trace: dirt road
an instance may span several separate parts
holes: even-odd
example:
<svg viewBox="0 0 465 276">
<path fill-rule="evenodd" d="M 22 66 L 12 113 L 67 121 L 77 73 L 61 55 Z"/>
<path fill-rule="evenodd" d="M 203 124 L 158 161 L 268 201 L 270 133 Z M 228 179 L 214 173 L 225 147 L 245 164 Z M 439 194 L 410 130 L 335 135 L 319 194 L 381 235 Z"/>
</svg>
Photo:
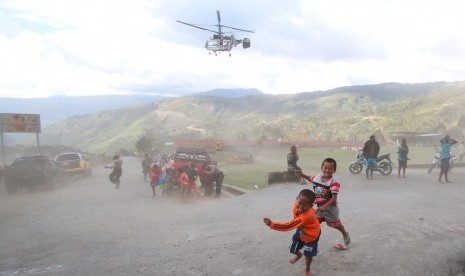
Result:
<svg viewBox="0 0 465 276">
<path fill-rule="evenodd" d="M 297 184 L 276 185 L 240 196 L 225 196 L 221 199 L 207 198 L 195 198 L 182 203 L 176 198 L 153 198 L 148 184 L 143 182 L 137 159 L 125 159 L 121 189 L 114 189 L 107 179 L 108 170 L 94 167 L 94 175 L 87 179 L 77 178 L 63 186 L 52 190 L 45 189 L 0 197 L 0 275 L 230 275 L 303 275 L 303 262 L 290 266 L 288 248 L 292 233 L 274 232 L 264 225 L 261 218 L 267 216 L 279 221 L 290 220 L 293 201 L 298 192 L 305 187 Z M 342 239 L 335 230 L 323 225 L 318 254 L 312 266 L 315 275 L 465 275 L 465 168 L 457 168 L 449 175 L 453 183 L 437 184 L 437 173 L 427 174 L 425 170 L 407 170 L 407 179 L 399 179 L 395 176 L 383 177 L 378 174 L 372 182 L 359 175 L 339 174 L 342 185 L 339 203 L 342 220 L 352 237 L 350 250 L 336 252 L 331 246 Z"/>
</svg>

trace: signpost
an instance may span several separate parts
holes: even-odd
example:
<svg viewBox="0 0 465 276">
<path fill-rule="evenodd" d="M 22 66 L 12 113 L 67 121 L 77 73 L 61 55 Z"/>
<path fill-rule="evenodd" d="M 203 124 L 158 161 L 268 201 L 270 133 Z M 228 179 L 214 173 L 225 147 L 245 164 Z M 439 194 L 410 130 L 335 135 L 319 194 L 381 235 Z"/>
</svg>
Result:
<svg viewBox="0 0 465 276">
<path fill-rule="evenodd" d="M 3 165 L 5 165 L 5 159 L 4 144 L 3 133 L 36 133 L 36 137 L 38 150 L 39 154 L 40 152 L 39 133 L 41 132 L 40 115 L 38 114 L 27 114 L 5 113 L 0 113 L 0 133 L 1 143 L 2 157 Z"/>
</svg>

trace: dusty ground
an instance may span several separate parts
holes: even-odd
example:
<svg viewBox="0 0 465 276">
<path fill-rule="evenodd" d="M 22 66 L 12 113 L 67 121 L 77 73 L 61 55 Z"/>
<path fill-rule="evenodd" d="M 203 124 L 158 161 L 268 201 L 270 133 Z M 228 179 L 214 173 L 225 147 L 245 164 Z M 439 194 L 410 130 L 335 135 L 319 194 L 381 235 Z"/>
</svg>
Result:
<svg viewBox="0 0 465 276">
<path fill-rule="evenodd" d="M 122 188 L 116 191 L 106 179 L 107 171 L 95 168 L 93 177 L 86 179 L 76 179 L 54 190 L 24 191 L 17 195 L 0 197 L 0 275 L 246 275 L 303 275 L 303 261 L 290 266 L 288 248 L 292 233 L 283 233 L 270 230 L 261 220 L 265 215 L 281 222 L 290 219 L 293 200 L 303 186 L 295 184 L 275 185 L 240 196 L 226 196 L 218 200 L 210 198 L 195 198 L 182 203 L 175 198 L 151 198 L 148 186 L 141 179 L 137 160 L 126 159 Z M 375 180 L 369 181 L 361 175 L 338 174 L 342 186 L 339 203 L 342 221 L 353 238 L 350 250 L 336 251 L 331 247 L 342 239 L 336 230 L 323 225 L 318 254 L 312 266 L 315 275 L 465 275 L 465 168 L 454 168 L 450 176 L 453 183 L 437 184 L 437 171 L 427 175 L 426 169 L 408 169 L 407 179 L 399 179 L 394 175 L 387 177 L 375 174 Z"/>
</svg>

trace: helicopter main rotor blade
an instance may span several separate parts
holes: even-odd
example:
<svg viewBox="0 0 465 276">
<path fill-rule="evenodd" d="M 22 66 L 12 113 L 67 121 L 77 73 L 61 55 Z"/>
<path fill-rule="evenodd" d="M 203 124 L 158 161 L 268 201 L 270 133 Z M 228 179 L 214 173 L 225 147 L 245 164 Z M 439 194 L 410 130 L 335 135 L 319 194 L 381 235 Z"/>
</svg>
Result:
<svg viewBox="0 0 465 276">
<path fill-rule="evenodd" d="M 187 25 L 193 27 L 204 30 L 209 31 L 214 33 L 218 33 L 218 31 L 211 30 L 206 28 L 204 28 L 191 24 L 177 20 L 176 21 L 176 22 Z"/>
<path fill-rule="evenodd" d="M 222 27 L 229 28 L 234 30 L 246 32 L 255 33 L 254 31 L 247 30 L 236 28 L 223 25 L 220 26 Z"/>
</svg>

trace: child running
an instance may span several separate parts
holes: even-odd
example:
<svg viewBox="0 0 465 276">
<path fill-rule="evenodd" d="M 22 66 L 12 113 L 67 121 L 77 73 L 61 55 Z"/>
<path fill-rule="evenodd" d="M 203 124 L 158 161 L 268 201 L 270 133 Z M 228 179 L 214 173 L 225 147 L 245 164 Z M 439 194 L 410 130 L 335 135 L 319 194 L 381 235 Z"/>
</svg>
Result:
<svg viewBox="0 0 465 276">
<path fill-rule="evenodd" d="M 188 176 L 184 169 L 182 171 L 179 178 L 180 184 L 180 197 L 182 201 L 184 199 L 184 195 L 185 191 L 189 189 L 189 185 Z"/>
<path fill-rule="evenodd" d="M 156 192 L 155 190 L 157 185 L 159 185 L 160 177 L 161 173 L 161 169 L 159 165 L 155 163 L 153 163 L 148 171 L 148 173 L 150 177 L 150 185 L 152 189 L 153 195 L 153 197 L 156 197 Z"/>
<path fill-rule="evenodd" d="M 187 167 L 183 169 L 181 175 L 180 174 L 181 192 L 181 199 L 184 199 L 184 194 L 187 189 L 188 196 L 189 195 L 196 190 L 196 181 L 198 177 L 198 173 L 195 167 L 194 163 L 190 162 Z"/>
<path fill-rule="evenodd" d="M 301 171 L 296 172 L 306 179 L 313 183 L 313 187 L 316 197 L 315 202 L 318 208 L 316 211 L 316 216 L 320 223 L 326 221 L 327 225 L 340 231 L 343 236 L 343 244 L 339 243 L 334 246 L 335 249 L 342 250 L 347 249 L 347 247 L 351 242 L 349 234 L 345 229 L 340 220 L 339 215 L 339 210 L 337 204 L 338 193 L 341 185 L 332 175 L 336 172 L 337 164 L 333 158 L 325 158 L 321 166 L 322 173 L 312 177 L 306 175 Z"/>
<path fill-rule="evenodd" d="M 299 194 L 293 208 L 294 219 L 292 221 L 283 223 L 271 221 L 269 218 L 264 218 L 264 223 L 272 229 L 279 231 L 291 231 L 289 230 L 297 229 L 293 236 L 290 248 L 290 253 L 295 254 L 295 257 L 290 260 L 291 265 L 295 263 L 303 256 L 305 256 L 306 264 L 304 276 L 311 276 L 312 274 L 310 268 L 312 262 L 312 258 L 317 255 L 317 251 L 320 232 L 320 224 L 315 215 L 315 211 L 312 207 L 315 199 L 315 193 L 308 189 L 304 189 Z M 299 251 L 303 248 L 303 253 Z"/>
</svg>

